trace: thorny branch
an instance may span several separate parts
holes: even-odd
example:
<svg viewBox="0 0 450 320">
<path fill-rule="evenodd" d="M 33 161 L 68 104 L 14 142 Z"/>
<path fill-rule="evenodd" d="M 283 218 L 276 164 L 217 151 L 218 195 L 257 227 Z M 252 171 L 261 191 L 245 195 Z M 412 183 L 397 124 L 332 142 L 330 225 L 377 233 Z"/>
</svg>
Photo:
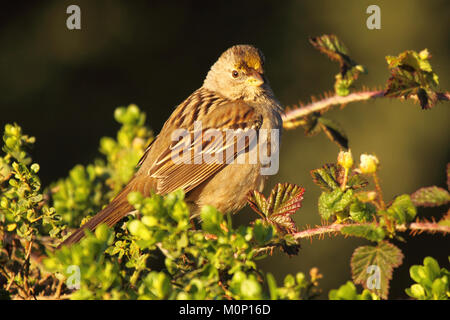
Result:
<svg viewBox="0 0 450 320">
<path fill-rule="evenodd" d="M 362 90 L 364 91 L 354 92 L 346 96 L 335 95 L 326 97 L 317 101 L 313 99 L 311 103 L 298 107 L 294 107 L 286 111 L 282 117 L 283 121 L 283 125 L 285 129 L 293 129 L 299 126 L 299 119 L 315 112 L 324 111 L 330 107 L 338 105 L 344 105 L 353 102 L 366 101 L 372 99 L 385 97 L 385 90 Z M 450 101 L 450 92 L 446 92 L 442 93 L 438 93 L 438 101 Z M 414 100 L 418 100 L 416 96 Z"/>
</svg>

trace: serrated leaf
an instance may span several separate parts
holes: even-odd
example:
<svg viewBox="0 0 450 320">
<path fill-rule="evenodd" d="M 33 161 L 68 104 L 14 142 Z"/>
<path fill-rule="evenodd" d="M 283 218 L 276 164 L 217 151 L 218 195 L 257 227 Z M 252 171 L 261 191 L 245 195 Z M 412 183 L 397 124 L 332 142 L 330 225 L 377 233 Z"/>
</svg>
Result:
<svg viewBox="0 0 450 320">
<path fill-rule="evenodd" d="M 258 191 L 254 190 L 250 192 L 247 200 L 251 208 L 262 217 L 262 218 L 267 217 L 268 213 L 267 206 L 268 208 L 267 202 L 263 194 Z"/>
<path fill-rule="evenodd" d="M 368 183 L 367 179 L 362 175 L 358 173 L 354 172 L 349 175 L 347 183 L 347 186 L 350 187 L 355 190 L 358 189 L 366 187 Z"/>
<path fill-rule="evenodd" d="M 359 222 L 368 222 L 372 220 L 376 212 L 376 207 L 371 203 L 366 203 L 359 200 L 360 199 L 355 199 L 355 200 L 350 206 L 350 211 L 349 209 L 350 216 L 354 221 Z"/>
<path fill-rule="evenodd" d="M 348 51 L 344 44 L 334 35 L 324 35 L 317 37 L 312 37 L 308 40 L 316 49 L 328 56 L 331 60 L 339 62 L 341 64 L 351 64 L 352 60 L 347 56 Z"/>
<path fill-rule="evenodd" d="M 368 225 L 350 225 L 346 226 L 341 229 L 341 233 L 346 235 L 365 238 L 366 240 L 377 242 L 383 240 L 385 236 L 385 234 L 382 228 L 371 224 L 366 224 Z"/>
<path fill-rule="evenodd" d="M 375 292 L 384 299 L 387 299 L 389 290 L 389 282 L 392 278 L 393 269 L 402 264 L 403 256 L 401 250 L 389 242 L 384 241 L 375 246 L 362 246 L 356 249 L 352 256 L 351 261 L 352 277 L 355 284 L 360 284 L 367 289 Z"/>
<path fill-rule="evenodd" d="M 386 60 L 392 76 L 388 79 L 385 94 L 385 96 L 392 97 L 398 97 L 409 98 L 412 96 L 416 96 L 420 103 L 422 109 L 428 109 L 433 107 L 438 101 L 438 96 L 436 89 L 439 84 L 437 75 L 432 70 L 429 60 L 431 56 L 425 50 L 419 53 L 412 50 L 408 50 L 396 56 L 387 56 Z"/>
<path fill-rule="evenodd" d="M 298 231 L 291 216 L 301 207 L 301 203 L 303 199 L 304 189 L 294 184 L 285 183 L 283 184 L 278 183 L 272 190 L 268 199 L 265 198 L 264 195 L 257 191 L 253 191 L 249 194 L 248 199 L 249 204 L 255 212 L 257 212 L 263 219 L 276 227 L 280 231 L 284 233 L 293 233 Z"/>
<path fill-rule="evenodd" d="M 416 208 L 411 200 L 410 196 L 406 194 L 396 197 L 391 205 L 387 210 L 387 214 L 391 217 L 395 219 L 397 223 L 401 224 L 405 223 L 410 222 L 414 219 L 417 213 L 417 209 Z"/>
<path fill-rule="evenodd" d="M 353 192 L 350 188 L 343 193 L 340 189 L 336 189 L 331 192 L 324 192 L 320 195 L 318 205 L 319 213 L 323 219 L 328 220 L 332 216 L 339 212 L 343 211 L 347 207 L 350 205 L 353 200 Z"/>
<path fill-rule="evenodd" d="M 358 78 L 360 73 L 365 73 L 366 69 L 361 65 L 359 65 L 348 56 L 348 51 L 343 43 L 334 35 L 321 35 L 323 36 L 309 38 L 309 41 L 315 48 L 326 55 L 332 60 L 338 62 L 340 66 L 340 73 L 335 76 L 336 80 L 334 85 L 336 94 L 343 96 L 350 94 L 350 88 L 355 80 Z"/>
<path fill-rule="evenodd" d="M 321 117 L 318 120 L 323 130 L 329 139 L 337 144 L 342 148 L 346 150 L 348 149 L 348 140 L 347 136 L 339 124 L 332 120 L 327 118 Z"/>
<path fill-rule="evenodd" d="M 292 214 L 301 207 L 301 203 L 303 199 L 304 189 L 294 184 L 285 183 L 283 184 L 278 183 L 272 190 L 267 202 L 269 205 L 268 210 L 271 216 L 274 215 L 281 215 Z"/>
<path fill-rule="evenodd" d="M 440 206 L 447 204 L 450 200 L 450 193 L 446 190 L 442 188 L 435 186 L 425 187 L 418 190 L 411 195 L 411 199 L 415 206 L 430 207 Z"/>
<path fill-rule="evenodd" d="M 318 185 L 319 187 L 325 191 L 332 191 L 340 187 L 340 181 L 344 173 L 344 171 L 342 167 L 338 165 L 334 164 L 326 164 L 321 168 L 315 169 L 310 171 L 314 183 Z"/>
</svg>

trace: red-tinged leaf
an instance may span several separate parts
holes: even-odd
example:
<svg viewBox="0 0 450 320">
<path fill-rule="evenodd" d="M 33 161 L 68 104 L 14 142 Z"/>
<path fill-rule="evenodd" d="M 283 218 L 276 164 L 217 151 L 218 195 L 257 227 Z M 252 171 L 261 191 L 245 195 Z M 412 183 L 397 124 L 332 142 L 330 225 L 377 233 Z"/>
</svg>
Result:
<svg viewBox="0 0 450 320">
<path fill-rule="evenodd" d="M 252 191 L 248 197 L 248 201 L 253 210 L 259 214 L 264 220 L 273 225 L 280 231 L 283 233 L 293 233 L 297 232 L 294 221 L 291 216 L 301 207 L 301 203 L 303 199 L 304 190 L 305 189 L 293 184 L 286 183 L 284 184 L 277 184 L 272 190 L 268 200 L 262 194 L 257 191 Z"/>
<path fill-rule="evenodd" d="M 294 184 L 285 183 L 283 184 L 277 184 L 272 190 L 270 195 L 268 199 L 269 207 L 269 211 L 271 216 L 276 215 L 289 215 L 295 213 L 302 205 L 303 196 L 305 189 Z"/>
<path fill-rule="evenodd" d="M 294 221 L 290 215 L 274 215 L 270 217 L 269 216 L 269 221 L 276 227 L 278 231 L 280 231 L 284 234 L 292 234 L 298 232 L 298 230 L 296 226 Z"/>
<path fill-rule="evenodd" d="M 268 214 L 267 208 L 268 206 L 267 202 L 263 194 L 258 191 L 254 190 L 250 192 L 250 193 L 247 200 L 251 208 L 263 218 L 265 218 Z"/>
<path fill-rule="evenodd" d="M 435 186 L 425 187 L 420 189 L 416 191 L 411 195 L 411 199 L 414 205 L 417 206 L 428 207 L 432 207 L 444 205 L 450 202 L 450 193 L 446 190 L 442 188 Z"/>
<path fill-rule="evenodd" d="M 352 277 L 355 284 L 360 284 L 365 288 L 374 292 L 384 299 L 388 299 L 389 286 L 389 282 L 392 278 L 393 269 L 401 265 L 404 256 L 399 248 L 389 242 L 383 241 L 376 246 L 362 246 L 356 249 L 352 256 L 351 261 Z"/>
</svg>

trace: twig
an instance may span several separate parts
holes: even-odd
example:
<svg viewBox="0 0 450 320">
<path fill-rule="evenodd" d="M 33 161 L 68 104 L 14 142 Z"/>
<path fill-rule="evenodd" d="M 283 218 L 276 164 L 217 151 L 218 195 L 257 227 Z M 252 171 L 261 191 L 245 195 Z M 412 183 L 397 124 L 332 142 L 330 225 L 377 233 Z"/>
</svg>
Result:
<svg viewBox="0 0 450 320">
<path fill-rule="evenodd" d="M 384 90 L 376 90 L 374 91 L 366 91 L 350 93 L 350 94 L 346 96 L 342 96 L 336 95 L 317 101 L 312 102 L 302 107 L 289 110 L 282 116 L 283 122 L 285 124 L 291 121 L 294 121 L 298 119 L 314 112 L 320 111 L 327 108 L 332 106 L 346 104 L 352 102 L 363 101 L 375 98 L 384 97 Z"/>
<path fill-rule="evenodd" d="M 438 223 L 425 221 L 426 222 L 419 222 L 413 222 L 413 223 L 397 225 L 395 227 L 396 230 L 402 232 L 409 230 L 412 232 L 418 232 L 437 233 L 437 232 L 445 234 L 450 233 L 450 226 L 439 225 Z M 333 224 L 326 226 L 319 226 L 315 228 L 307 229 L 293 234 L 295 239 L 310 238 L 314 236 L 321 236 L 327 234 L 339 232 L 343 227 L 348 226 L 365 226 L 373 224 L 371 223 L 356 223 L 352 224 Z"/>
<path fill-rule="evenodd" d="M 304 123 L 298 119 L 315 112 L 322 111 L 332 106 L 340 105 L 344 105 L 348 103 L 355 102 L 364 101 L 372 99 L 385 97 L 385 90 L 370 90 L 368 91 L 362 91 L 350 93 L 349 95 L 345 96 L 334 95 L 317 101 L 313 101 L 306 105 L 286 111 L 282 117 L 283 121 L 283 127 L 286 129 L 293 129 Z M 450 92 L 442 92 L 437 94 L 437 99 L 440 101 L 450 101 Z M 418 99 L 415 96 L 414 99 Z"/>
</svg>

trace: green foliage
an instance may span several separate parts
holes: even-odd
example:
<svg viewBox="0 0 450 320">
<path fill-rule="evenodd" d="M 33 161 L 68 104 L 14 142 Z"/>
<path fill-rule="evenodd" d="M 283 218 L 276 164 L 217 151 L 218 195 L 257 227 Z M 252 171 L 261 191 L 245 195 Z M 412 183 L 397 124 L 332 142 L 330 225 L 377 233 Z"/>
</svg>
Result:
<svg viewBox="0 0 450 320">
<path fill-rule="evenodd" d="M 334 289 L 329 292 L 329 299 L 332 300 L 379 300 L 379 297 L 374 293 L 366 289 L 364 289 L 362 293 L 358 295 L 356 287 L 350 280 L 347 283 L 339 287 L 339 289 Z"/>
<path fill-rule="evenodd" d="M 326 55 L 332 60 L 338 62 L 340 66 L 340 73 L 335 76 L 335 86 L 334 84 L 335 91 L 338 95 L 345 96 L 350 93 L 350 88 L 355 80 L 358 78 L 360 73 L 367 73 L 366 69 L 361 65 L 359 65 L 348 56 L 348 51 L 344 44 L 334 35 L 322 35 L 322 36 L 310 38 L 310 43 L 318 50 Z"/>
<path fill-rule="evenodd" d="M 336 164 L 328 164 L 322 167 L 311 171 L 312 179 L 323 191 L 319 198 L 318 208 L 320 216 L 325 220 L 334 219 L 335 223 L 340 224 L 339 232 L 345 236 L 355 236 L 379 243 L 374 246 L 363 246 L 356 249 L 351 260 L 353 282 L 371 290 L 384 299 L 388 298 L 389 282 L 392 277 L 392 270 L 400 265 L 403 259 L 403 254 L 398 248 L 385 240 L 392 238 L 402 239 L 398 234 L 399 230 L 403 230 L 417 217 L 417 209 L 414 203 L 421 204 L 427 203 L 441 204 L 445 201 L 443 199 L 446 194 L 436 187 L 421 189 L 411 196 L 404 194 L 396 197 L 389 205 L 385 204 L 382 198 L 382 192 L 377 176 L 379 161 L 376 156 L 363 154 L 359 166 L 354 169 L 354 162 L 350 151 L 340 153 Z M 372 279 L 368 268 L 372 265 L 379 267 L 380 273 L 380 285 L 378 289 L 369 288 L 367 283 L 368 279 Z M 346 296 L 356 298 L 355 292 L 349 285 L 341 287 L 341 292 L 333 291 L 333 298 L 342 298 Z M 372 177 L 376 190 L 365 191 L 360 189 L 367 186 L 368 182 L 367 177 Z M 448 215 L 438 222 L 440 226 L 449 226 Z"/>
<path fill-rule="evenodd" d="M 155 194 L 145 199 L 140 193 L 130 193 L 129 200 L 142 217 L 129 219 L 124 235 L 116 235 L 114 243 L 111 231 L 104 227 L 97 229 L 95 235 L 89 235 L 78 244 L 50 253 L 44 264 L 50 272 L 59 272 L 70 278 L 66 270 L 73 264 L 80 268 L 80 289 L 70 297 L 76 299 L 104 299 L 108 298 L 159 299 L 262 299 L 274 294 L 267 292 L 261 271 L 257 269 L 256 260 L 260 258 L 260 248 L 268 245 L 278 236 L 274 228 L 257 220 L 252 227 L 233 228 L 230 219 L 226 220 L 223 215 L 212 207 L 204 207 L 201 213 L 201 229 L 191 229 L 189 211 L 182 191 L 176 191 L 164 197 Z M 272 280 L 270 288 L 277 292 L 277 297 L 281 299 L 309 298 L 317 284 L 313 284 L 299 275 L 296 282 L 285 281 L 284 286 L 279 288 Z M 150 256 L 158 256 L 165 263 L 161 271 L 153 270 L 149 264 Z M 281 208 L 282 199 L 277 198 L 275 208 Z M 114 257 L 121 254 L 121 262 Z M 131 253 L 133 245 L 137 253 Z M 317 275 L 311 281 L 317 282 Z M 110 255 L 104 255 L 105 249 Z M 131 244 L 124 246 L 124 241 Z"/>
<path fill-rule="evenodd" d="M 270 299 L 274 300 L 278 299 L 293 300 L 305 299 L 317 296 L 320 292 L 317 287 L 318 283 L 317 281 L 322 278 L 322 275 L 319 273 L 317 268 L 310 269 L 310 280 L 307 280 L 305 274 L 301 272 L 297 273 L 295 277 L 289 274 L 285 277 L 283 282 L 284 286 L 282 287 L 277 287 L 275 279 L 272 274 L 268 273 L 267 276 L 267 281 L 269 288 L 270 295 Z"/>
<path fill-rule="evenodd" d="M 152 132 L 145 124 L 146 115 L 133 105 L 116 109 L 113 117 L 122 125 L 115 138 L 101 138 L 99 151 L 104 156 L 85 166 L 77 165 L 64 177 L 43 190 L 38 176 L 39 165 L 33 162 L 27 149 L 33 145 L 35 139 L 24 134 L 18 125 L 6 125 L 3 140 L 4 155 L 0 156 L 0 295 L 6 298 L 141 299 L 312 299 L 319 295 L 318 280 L 322 277 L 316 268 L 311 269 L 309 280 L 302 272 L 284 277 L 283 286 L 278 286 L 274 276 L 259 269 L 257 263 L 278 248 L 289 255 L 300 254 L 300 239 L 325 234 L 361 237 L 375 243 L 356 248 L 351 260 L 352 281 L 329 293 L 329 299 L 387 299 L 393 270 L 402 263 L 403 253 L 389 241 L 393 239 L 404 239 L 398 234 L 409 229 L 414 232 L 425 231 L 450 233 L 450 213 L 436 223 L 417 219 L 417 207 L 448 205 L 449 191 L 436 186 L 422 188 L 411 195 L 401 194 L 388 203 L 384 201 L 378 175 L 380 160 L 374 155 L 362 154 L 356 165 L 350 150 L 340 152 L 336 162 L 311 171 L 312 180 L 323 190 L 318 201 L 318 211 L 324 225 L 301 231 L 295 225 L 293 215 L 301 206 L 305 189 L 293 184 L 277 184 L 268 197 L 257 191 L 252 191 L 248 196 L 249 204 L 260 217 L 247 225 L 233 226 L 231 215 L 225 216 L 209 205 L 202 208 L 199 221 L 192 219 L 181 189 L 164 196 L 153 194 L 145 198 L 139 193 L 130 193 L 128 200 L 136 209 L 122 225 L 118 225 L 112 230 L 103 225 L 71 247 L 54 250 L 66 228 L 76 228 L 110 201 L 130 179 L 153 136 Z M 431 68 L 428 50 L 420 52 L 406 51 L 395 57 L 386 57 L 392 74 L 384 94 L 390 97 L 417 98 L 424 108 L 431 108 L 444 95 L 437 92 L 438 78 Z M 336 75 L 334 88 L 337 96 L 348 96 L 355 79 L 366 69 L 352 60 L 342 42 L 333 34 L 309 39 L 315 48 L 340 64 L 340 73 Z M 409 296 L 419 299 L 445 299 L 449 297 L 448 270 L 440 267 L 434 259 L 427 257 L 423 266 L 412 266 L 410 272 L 415 283 L 405 291 Z M 307 134 L 312 135 L 322 131 L 343 149 L 348 149 L 348 139 L 340 125 L 324 117 L 325 107 L 312 110 L 292 125 L 303 125 Z M 447 184 L 450 189 L 450 164 L 447 168 Z M 356 291 L 357 284 L 364 286 L 361 294 Z M 336 96 L 326 98 L 332 101 Z"/>
<path fill-rule="evenodd" d="M 395 198 L 391 206 L 387 210 L 386 215 L 389 219 L 393 219 L 397 224 L 402 224 L 413 221 L 417 213 L 417 209 L 412 202 L 409 195 L 404 194 Z M 381 211 L 379 214 L 383 215 L 385 213 Z M 382 220 L 383 222 L 386 220 Z"/>
<path fill-rule="evenodd" d="M 396 56 L 387 56 L 386 60 L 392 76 L 388 79 L 385 95 L 389 97 L 400 97 L 409 98 L 416 95 L 420 103 L 422 109 L 430 109 L 438 102 L 438 94 L 436 90 L 439 83 L 437 74 L 433 72 L 431 65 L 429 62 L 431 56 L 426 48 L 419 53 L 409 50 L 404 52 Z"/>
<path fill-rule="evenodd" d="M 442 188 L 435 186 L 425 187 L 418 190 L 411 195 L 411 199 L 415 206 L 430 207 L 446 205 L 450 202 L 450 193 L 446 190 Z"/>
<path fill-rule="evenodd" d="M 60 217 L 56 214 L 55 209 L 45 203 L 45 195 L 42 191 L 41 183 L 37 174 L 40 168 L 37 163 L 32 163 L 32 159 L 27 150 L 35 141 L 34 137 L 30 137 L 22 133 L 22 129 L 17 124 L 5 126 L 3 138 L 4 145 L 2 149 L 6 154 L 0 157 L 0 261 L 1 270 L 0 280 L 10 288 L 10 292 L 24 298 L 29 297 L 33 291 L 43 290 L 40 288 L 30 288 L 29 277 L 38 277 L 41 273 L 37 267 L 29 265 L 31 252 L 34 243 L 44 235 L 55 237 L 64 229 L 60 222 Z"/>
<path fill-rule="evenodd" d="M 364 238 L 370 241 L 378 242 L 384 239 L 386 235 L 384 231 L 381 227 L 371 224 L 363 225 L 352 225 L 350 224 L 345 226 L 341 230 L 341 234 L 346 235 L 360 237 Z"/>
<path fill-rule="evenodd" d="M 130 298 L 129 294 L 125 291 L 121 290 L 124 280 L 121 274 L 118 263 L 107 259 L 104 253 L 109 244 L 113 241 L 114 234 L 104 225 L 97 227 L 95 234 L 89 233 L 85 239 L 71 247 L 64 247 L 60 250 L 53 252 L 48 252 L 48 257 L 44 261 L 44 267 L 50 272 L 56 272 L 60 273 L 68 279 L 67 284 L 80 288 L 72 294 L 71 299 L 117 299 Z"/>
<path fill-rule="evenodd" d="M 450 289 L 449 285 L 450 273 L 446 268 L 441 268 L 436 260 L 431 257 L 426 257 L 423 262 L 423 265 L 415 265 L 410 268 L 410 276 L 416 283 L 404 291 L 411 297 L 420 300 L 448 300 L 450 297 Z"/>
</svg>

